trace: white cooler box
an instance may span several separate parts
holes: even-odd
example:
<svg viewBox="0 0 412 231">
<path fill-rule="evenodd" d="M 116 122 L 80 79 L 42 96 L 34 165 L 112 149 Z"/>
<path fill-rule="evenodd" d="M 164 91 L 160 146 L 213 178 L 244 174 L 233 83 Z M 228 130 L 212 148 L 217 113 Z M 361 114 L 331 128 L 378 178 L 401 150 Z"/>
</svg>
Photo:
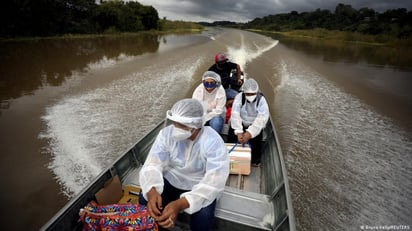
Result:
<svg viewBox="0 0 412 231">
<path fill-rule="evenodd" d="M 225 143 L 226 146 L 229 153 L 230 161 L 230 174 L 234 174 L 249 175 L 251 171 L 251 149 L 249 145 L 247 144 L 243 147 L 242 148 L 242 144 L 237 144 L 235 148 L 233 148 L 235 144 L 233 143 Z"/>
</svg>

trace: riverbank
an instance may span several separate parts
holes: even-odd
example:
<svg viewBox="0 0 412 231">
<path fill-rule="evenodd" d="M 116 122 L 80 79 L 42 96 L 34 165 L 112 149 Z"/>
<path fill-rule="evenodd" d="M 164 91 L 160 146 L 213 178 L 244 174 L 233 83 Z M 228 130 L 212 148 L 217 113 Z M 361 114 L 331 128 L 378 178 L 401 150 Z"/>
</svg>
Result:
<svg viewBox="0 0 412 231">
<path fill-rule="evenodd" d="M 137 32 L 117 32 L 98 34 L 68 34 L 55 36 L 41 37 L 28 37 L 6 38 L 0 38 L 0 42 L 18 42 L 23 41 L 50 40 L 63 39 L 61 40 L 80 39 L 102 38 L 104 37 L 113 38 L 126 37 L 142 35 L 154 35 L 175 34 L 179 34 L 198 33 L 202 32 L 202 29 L 170 29 L 172 30 L 160 31 L 156 30 Z"/>
<path fill-rule="evenodd" d="M 76 34 L 67 34 L 51 36 L 41 37 L 24 37 L 4 38 L 0 37 L 0 42 L 14 42 L 35 40 L 50 39 L 85 39 L 107 37 L 124 37 L 140 35 L 153 35 L 176 34 L 199 33 L 206 29 L 198 24 L 192 22 L 176 21 L 172 21 L 163 19 L 159 21 L 160 30 L 151 30 L 135 32 L 121 32 L 114 30 L 108 30 L 104 33 Z"/>
<path fill-rule="evenodd" d="M 292 37 L 301 37 L 306 39 L 309 38 L 324 40 L 343 41 L 348 42 L 361 43 L 379 46 L 398 47 L 405 47 L 412 48 L 412 38 L 402 39 L 396 38 L 392 36 L 384 34 L 376 35 L 368 35 L 355 32 L 322 29 L 318 29 L 310 30 L 302 30 L 280 31 L 269 31 L 254 29 L 247 29 L 250 31 L 260 33 L 265 33 L 278 34 L 283 36 Z"/>
</svg>

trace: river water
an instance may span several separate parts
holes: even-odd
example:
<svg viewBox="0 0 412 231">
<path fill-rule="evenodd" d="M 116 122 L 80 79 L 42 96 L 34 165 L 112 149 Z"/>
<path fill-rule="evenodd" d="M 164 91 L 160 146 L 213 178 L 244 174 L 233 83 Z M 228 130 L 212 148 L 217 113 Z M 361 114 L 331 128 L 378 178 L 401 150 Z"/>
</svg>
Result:
<svg viewBox="0 0 412 231">
<path fill-rule="evenodd" d="M 249 77 L 256 78 L 270 105 L 272 116 L 278 129 L 289 178 L 298 230 L 359 230 L 362 226 L 411 225 L 412 209 L 412 119 L 412 58 L 409 52 L 363 45 L 313 41 L 306 39 L 293 40 L 272 35 L 265 36 L 249 32 L 229 29 L 211 29 L 201 34 L 181 35 L 148 35 L 113 38 L 46 40 L 0 44 L 0 134 L 2 185 L 1 203 L 7 230 L 37 230 L 74 195 L 80 192 L 85 185 L 164 117 L 166 111 L 178 99 L 191 96 L 193 89 L 199 84 L 202 73 L 212 64 L 215 52 L 225 51 L 232 61 L 239 63 Z"/>
</svg>

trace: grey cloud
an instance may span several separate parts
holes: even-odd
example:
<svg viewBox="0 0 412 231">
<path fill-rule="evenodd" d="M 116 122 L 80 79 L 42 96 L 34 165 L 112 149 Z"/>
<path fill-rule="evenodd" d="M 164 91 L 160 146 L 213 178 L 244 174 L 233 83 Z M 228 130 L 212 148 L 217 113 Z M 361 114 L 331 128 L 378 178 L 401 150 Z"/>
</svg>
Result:
<svg viewBox="0 0 412 231">
<path fill-rule="evenodd" d="M 202 0 L 139 0 L 140 3 L 154 6 L 158 11 L 160 17 L 166 17 L 173 20 L 200 21 L 220 21 L 222 20 L 246 22 L 258 17 L 266 16 L 271 14 L 288 13 L 295 10 L 299 12 L 312 11 L 319 9 L 328 9 L 333 11 L 337 4 L 341 3 L 350 5 L 356 9 L 367 7 L 381 12 L 389 9 L 406 8 L 412 10 L 412 0 L 321 0 L 234 0 L 210 0 L 206 1 Z"/>
</svg>

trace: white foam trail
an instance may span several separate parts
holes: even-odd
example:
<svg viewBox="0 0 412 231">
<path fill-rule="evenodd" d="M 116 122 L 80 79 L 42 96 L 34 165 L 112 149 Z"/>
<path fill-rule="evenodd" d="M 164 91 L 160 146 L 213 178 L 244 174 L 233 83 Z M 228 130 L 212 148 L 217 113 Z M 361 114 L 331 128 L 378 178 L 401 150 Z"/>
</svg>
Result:
<svg viewBox="0 0 412 231">
<path fill-rule="evenodd" d="M 275 70 L 279 69 L 281 74 L 281 77 L 279 83 L 274 89 L 275 95 L 280 89 L 284 88 L 285 84 L 287 84 L 289 81 L 290 75 L 288 71 L 287 70 L 287 64 L 283 61 L 285 60 L 280 60 L 280 64 L 279 67 L 274 67 Z"/>
<path fill-rule="evenodd" d="M 267 38 L 267 40 L 259 45 L 255 43 L 254 42 L 252 46 L 248 46 L 244 41 L 243 35 L 241 39 L 241 44 L 239 48 L 230 46 L 226 49 L 228 49 L 228 55 L 234 62 L 239 64 L 243 71 L 246 67 L 247 63 L 251 62 L 252 61 L 277 45 L 279 41 Z"/>
<path fill-rule="evenodd" d="M 69 197 L 76 195 L 109 164 L 135 142 L 140 137 L 162 119 L 166 110 L 173 104 L 173 100 L 181 98 L 186 94 L 195 71 L 204 60 L 198 57 L 188 57 L 173 65 L 167 65 L 163 68 L 158 64 L 146 68 L 112 83 L 108 87 L 101 88 L 82 94 L 68 97 L 47 108 L 46 115 L 41 118 L 47 123 L 47 130 L 39 136 L 48 139 L 52 160 L 49 166 L 62 186 L 65 194 Z"/>
<path fill-rule="evenodd" d="M 102 69 L 115 66 L 118 63 L 132 60 L 135 56 L 128 56 L 122 53 L 117 57 L 115 58 L 107 58 L 105 55 L 101 60 L 88 64 L 86 68 L 88 70 L 95 70 Z"/>
<path fill-rule="evenodd" d="M 323 78 L 319 74 L 290 61 L 281 63 L 281 75 L 283 79 L 276 96 L 276 107 L 281 125 L 282 138 L 287 144 L 283 150 L 287 157 L 287 161 L 296 172 L 290 176 L 295 185 L 301 185 L 307 188 L 292 188 L 296 195 L 305 194 L 307 198 L 295 198 L 298 204 L 306 207 L 297 209 L 303 212 L 302 216 L 311 216 L 322 217 L 323 223 L 310 227 L 314 229 L 321 229 L 325 227 L 333 227 L 338 230 L 356 229 L 365 224 L 374 224 L 381 225 L 397 223 L 402 224 L 410 218 L 412 195 L 404 192 L 410 191 L 412 166 L 408 160 L 412 151 L 412 143 L 411 136 L 393 123 L 390 119 L 379 114 L 356 98 L 343 92 L 330 82 Z M 322 185 L 322 193 L 316 190 L 317 185 Z M 310 210 L 310 215 L 304 212 Z"/>
</svg>

